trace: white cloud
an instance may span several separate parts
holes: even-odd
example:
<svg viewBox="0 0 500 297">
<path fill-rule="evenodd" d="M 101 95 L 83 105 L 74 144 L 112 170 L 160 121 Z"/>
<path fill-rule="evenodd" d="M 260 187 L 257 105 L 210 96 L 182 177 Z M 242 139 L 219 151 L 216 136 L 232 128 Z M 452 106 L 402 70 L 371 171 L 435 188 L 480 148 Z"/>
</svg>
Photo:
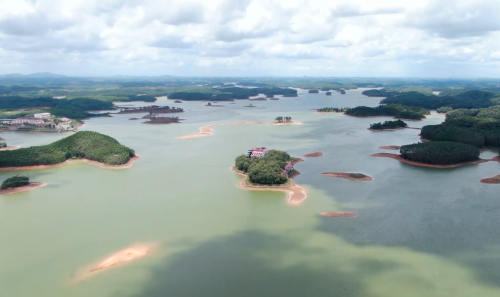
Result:
<svg viewBox="0 0 500 297">
<path fill-rule="evenodd" d="M 277 0 L 273 1 L 259 0 L 71 0 L 0 0 L 0 61 L 4 72 L 29 72 L 46 71 L 77 75 L 145 74 L 202 75 L 302 75 L 337 76 L 498 76 L 500 24 L 495 14 L 500 10 L 500 2 L 488 0 L 432 0 L 425 1 L 373 0 Z"/>
</svg>

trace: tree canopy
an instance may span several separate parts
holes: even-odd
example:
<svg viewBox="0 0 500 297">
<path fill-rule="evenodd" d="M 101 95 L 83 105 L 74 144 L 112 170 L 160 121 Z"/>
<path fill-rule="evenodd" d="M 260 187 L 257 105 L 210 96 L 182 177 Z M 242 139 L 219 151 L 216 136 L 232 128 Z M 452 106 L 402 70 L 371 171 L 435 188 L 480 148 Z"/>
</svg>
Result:
<svg viewBox="0 0 500 297">
<path fill-rule="evenodd" d="M 378 116 L 393 116 L 397 118 L 410 119 L 422 119 L 426 117 L 424 116 L 431 113 L 424 108 L 411 106 L 407 106 L 399 104 L 390 104 L 388 105 L 381 105 L 377 107 L 372 107 L 360 106 L 353 108 L 348 108 L 345 112 L 345 114 L 361 117 Z"/>
<path fill-rule="evenodd" d="M 474 146 L 457 142 L 443 141 L 431 141 L 433 142 L 418 143 L 401 146 L 400 151 L 401 157 L 408 160 L 422 163 L 444 165 L 455 164 L 464 162 L 477 160 L 479 156 L 480 152 L 478 148 Z"/>
<path fill-rule="evenodd" d="M 15 176 L 8 178 L 4 181 L 3 182 L 0 187 L 2 189 L 13 188 L 29 185 L 29 177 L 16 175 L 17 176 Z"/>
<path fill-rule="evenodd" d="M 250 182 L 257 184 L 272 185 L 277 185 L 286 183 L 288 181 L 288 177 L 282 174 L 286 162 L 292 160 L 289 154 L 283 151 L 277 150 L 271 150 L 266 153 L 264 157 L 258 158 L 249 158 L 245 155 L 241 155 L 236 158 L 235 165 L 236 168 L 241 171 L 247 173 Z"/>
<path fill-rule="evenodd" d="M 378 122 L 380 123 L 375 123 L 370 125 L 370 129 L 378 130 L 391 129 L 404 128 L 408 126 L 404 121 L 397 119 L 399 120 L 393 121 L 385 121 L 384 123 Z"/>
</svg>

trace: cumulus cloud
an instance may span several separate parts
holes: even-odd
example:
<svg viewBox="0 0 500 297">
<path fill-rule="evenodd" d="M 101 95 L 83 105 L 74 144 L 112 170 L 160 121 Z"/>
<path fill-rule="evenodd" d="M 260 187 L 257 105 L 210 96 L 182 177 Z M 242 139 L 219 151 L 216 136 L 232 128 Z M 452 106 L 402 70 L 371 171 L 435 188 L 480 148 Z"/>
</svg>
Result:
<svg viewBox="0 0 500 297">
<path fill-rule="evenodd" d="M 431 1 L 369 0 L 278 0 L 274 1 L 260 0 L 165 0 L 1 0 L 0 5 L 0 60 L 4 72 L 30 72 L 47 71 L 86 75 L 133 74 L 155 74 L 252 75 L 328 75 L 384 76 L 475 75 L 475 68 L 478 74 L 500 75 L 497 39 L 500 35 L 500 24 L 495 13 L 500 11 L 500 2 L 488 0 L 435 0 Z"/>
</svg>

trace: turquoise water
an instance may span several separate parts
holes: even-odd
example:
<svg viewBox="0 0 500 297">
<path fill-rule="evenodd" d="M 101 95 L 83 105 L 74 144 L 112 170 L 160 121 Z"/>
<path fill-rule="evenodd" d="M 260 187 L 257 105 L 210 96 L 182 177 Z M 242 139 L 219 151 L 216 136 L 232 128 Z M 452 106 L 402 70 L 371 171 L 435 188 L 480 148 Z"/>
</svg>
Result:
<svg viewBox="0 0 500 297">
<path fill-rule="evenodd" d="M 282 98 L 278 101 L 252 101 L 256 108 L 243 108 L 250 102 L 222 103 L 225 107 L 205 107 L 203 102 L 186 102 L 178 105 L 184 108 L 183 123 L 172 125 L 145 125 L 128 119 L 138 115 L 122 115 L 88 120 L 82 129 L 104 133 L 135 149 L 141 157 L 130 170 L 108 170 L 77 162 L 63 167 L 29 171 L 32 181 L 48 182 L 48 186 L 28 192 L 0 197 L 0 296 L 101 296 L 105 297 L 208 296 L 465 296 L 500 296 L 500 251 L 498 186 L 478 183 L 480 179 L 500 174 L 500 164 L 492 162 L 450 170 L 416 168 L 390 159 L 369 157 L 383 145 L 399 145 L 417 142 L 419 130 L 410 129 L 378 133 L 365 130 L 370 123 L 383 121 L 389 118 L 356 118 L 335 114 L 316 114 L 311 109 L 327 106 L 339 107 L 364 105 L 377 106 L 379 99 L 362 96 L 360 90 L 353 90 L 344 95 L 307 94 L 302 91 L 298 98 Z M 287 206 L 285 193 L 240 190 L 237 186 L 240 177 L 229 170 L 236 156 L 256 145 L 285 150 L 297 157 L 316 151 L 324 151 L 322 158 L 309 158 L 295 166 L 302 173 L 295 181 L 308 189 L 308 199 L 298 206 Z M 72 273 L 117 251 L 142 241 L 161 245 L 148 257 L 100 272 L 78 282 L 72 282 Z M 30 146 L 48 143 L 65 136 L 61 134 L 2 133 L 10 145 Z M 271 121 L 278 116 L 288 116 L 305 124 L 298 126 L 228 125 L 233 122 L 250 121 Z M 360 172 L 374 177 L 372 182 L 359 182 L 320 176 L 325 171 Z M 213 136 L 189 139 L 175 139 L 179 136 L 197 133 L 200 126 L 220 123 Z M 356 211 L 360 215 L 354 219 L 320 218 L 319 211 Z M 445 116 L 434 114 L 424 121 L 410 123 L 413 128 L 441 122 Z M 1 180 L 11 176 L 15 172 L 0 172 Z M 497 152 L 484 151 L 482 157 L 493 157 Z M 163 97 L 157 104 L 174 104 Z"/>
</svg>

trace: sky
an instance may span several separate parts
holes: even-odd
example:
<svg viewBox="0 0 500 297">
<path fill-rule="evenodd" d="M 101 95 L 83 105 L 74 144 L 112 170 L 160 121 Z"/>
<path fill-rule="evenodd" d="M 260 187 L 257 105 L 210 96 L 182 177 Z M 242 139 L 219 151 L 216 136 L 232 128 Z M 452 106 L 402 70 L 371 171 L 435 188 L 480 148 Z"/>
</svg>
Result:
<svg viewBox="0 0 500 297">
<path fill-rule="evenodd" d="M 52 0 L 0 0 L 0 74 L 46 72 L 78 76 L 137 75 L 220 76 L 288 76 L 383 77 L 464 77 L 500 77 L 500 0 L 308 0 Z"/>
</svg>

